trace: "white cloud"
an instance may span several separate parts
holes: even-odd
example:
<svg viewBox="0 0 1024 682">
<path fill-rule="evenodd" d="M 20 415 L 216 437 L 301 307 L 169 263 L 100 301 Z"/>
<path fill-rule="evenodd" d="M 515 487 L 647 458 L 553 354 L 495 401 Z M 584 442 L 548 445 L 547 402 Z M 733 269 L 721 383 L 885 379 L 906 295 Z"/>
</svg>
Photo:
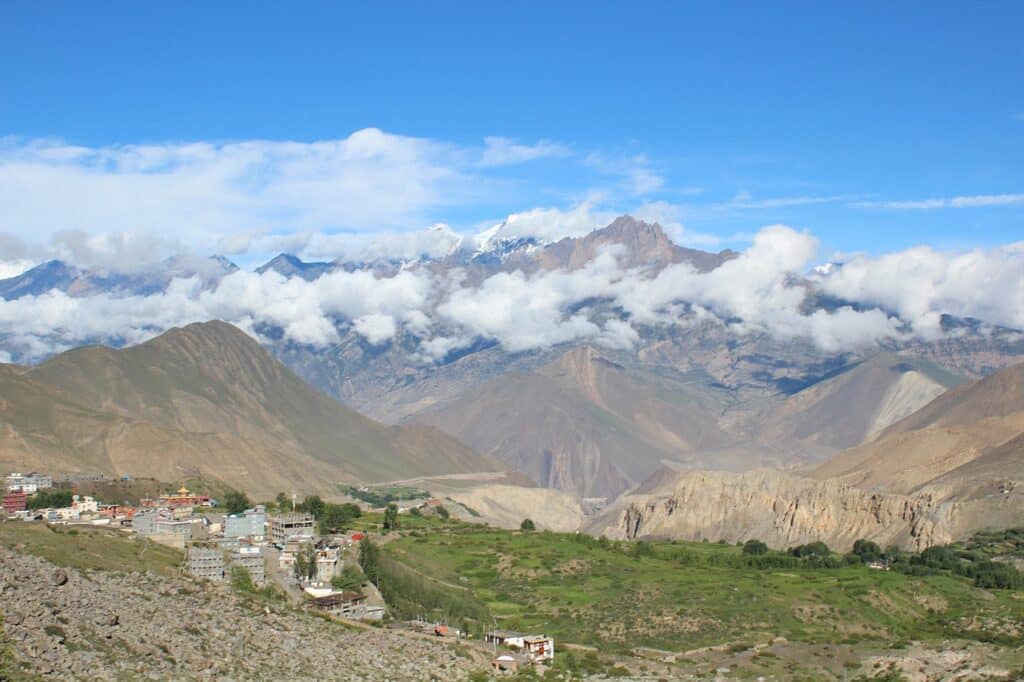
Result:
<svg viewBox="0 0 1024 682">
<path fill-rule="evenodd" d="M 463 150 L 432 140 L 391 134 L 366 128 L 341 139 L 306 143 L 257 140 L 219 143 L 194 143 L 84 147 L 53 141 L 5 140 L 0 149 L 0 231 L 36 238 L 63 230 L 77 230 L 90 233 L 146 231 L 191 240 L 258 230 L 308 230 L 401 228 L 420 221 L 430 209 L 463 201 L 478 191 L 483 182 L 466 169 Z"/>
<path fill-rule="evenodd" d="M 1015 205 L 1024 203 L 1024 194 L 994 194 L 921 199 L 916 200 L 876 201 L 852 202 L 848 205 L 859 208 L 905 210 L 926 210 L 948 208 L 971 208 Z"/>
<path fill-rule="evenodd" d="M 619 177 L 619 188 L 632 196 L 644 196 L 661 190 L 665 185 L 665 181 L 663 177 L 652 169 L 651 161 L 644 155 L 640 154 L 629 156 L 610 156 L 595 152 L 584 157 L 584 164 L 606 175 Z"/>
<path fill-rule="evenodd" d="M 17 259 L 8 261 L 0 261 L 0 279 L 5 279 L 18 276 L 34 265 L 32 261 L 25 259 Z"/>
<path fill-rule="evenodd" d="M 886 307 L 913 324 L 916 333 L 934 336 L 939 334 L 939 316 L 943 313 L 976 318 L 989 322 L 1019 328 L 1024 327 L 1024 241 L 997 248 L 958 252 L 943 252 L 924 246 L 879 256 L 855 256 L 817 278 L 821 287 L 829 293 L 853 301 Z"/>
<path fill-rule="evenodd" d="M 759 230 L 746 250 L 710 272 L 699 272 L 684 262 L 654 272 L 622 266 L 622 246 L 604 248 L 585 266 L 571 271 L 501 272 L 471 285 L 459 270 L 442 273 L 427 267 L 401 269 L 386 278 L 370 271 L 333 271 L 313 281 L 241 271 L 225 276 L 216 287 L 204 286 L 200 277 L 174 280 L 163 294 L 123 297 L 107 294 L 78 298 L 57 292 L 0 303 L 0 337 L 5 352 L 13 352 L 19 360 L 36 358 L 83 342 L 115 338 L 132 344 L 171 327 L 215 318 L 230 321 L 252 332 L 263 324 L 280 328 L 288 341 L 322 347 L 337 343 L 350 329 L 372 344 L 384 344 L 403 329 L 420 337 L 419 356 L 436 360 L 479 339 L 490 339 L 512 353 L 584 340 L 618 349 L 634 347 L 640 340 L 636 325 L 688 325 L 696 319 L 715 319 L 735 333 L 765 332 L 782 339 L 805 338 L 828 350 L 850 349 L 888 338 L 905 338 L 907 322 L 913 333 L 928 339 L 942 333 L 937 323 L 942 313 L 976 317 L 991 323 L 1024 328 L 1024 242 L 993 249 L 951 253 L 924 247 L 878 256 L 851 256 L 840 266 L 816 269 L 819 241 L 809 233 L 776 224 Z M 588 204 L 563 211 L 544 209 L 512 216 L 499 226 L 506 236 L 584 234 L 605 220 Z M 829 294 L 873 309 L 856 311 L 852 306 L 806 314 L 802 309 L 806 289 L 802 277 L 810 270 L 809 281 Z M 442 226 L 417 235 L 412 252 L 461 238 Z"/>
<path fill-rule="evenodd" d="M 589 200 L 580 203 L 566 210 L 555 208 L 537 208 L 508 215 L 505 220 L 473 236 L 472 241 L 467 243 L 474 248 L 486 248 L 495 244 L 500 240 L 532 237 L 547 242 L 557 241 L 565 237 L 580 237 L 609 224 L 616 215 L 611 211 L 599 209 L 594 201 Z"/>
<path fill-rule="evenodd" d="M 728 209 L 747 210 L 770 209 L 833 203 L 845 200 L 844 196 L 821 196 L 815 195 L 756 198 L 746 191 L 740 191 L 728 203 L 718 205 L 719 208 Z"/>
<path fill-rule="evenodd" d="M 565 156 L 569 154 L 568 148 L 563 145 L 546 140 L 542 140 L 532 145 L 522 144 L 511 138 L 497 136 L 485 137 L 485 146 L 480 161 L 480 166 L 491 167 L 519 164 L 544 158 Z"/>
</svg>

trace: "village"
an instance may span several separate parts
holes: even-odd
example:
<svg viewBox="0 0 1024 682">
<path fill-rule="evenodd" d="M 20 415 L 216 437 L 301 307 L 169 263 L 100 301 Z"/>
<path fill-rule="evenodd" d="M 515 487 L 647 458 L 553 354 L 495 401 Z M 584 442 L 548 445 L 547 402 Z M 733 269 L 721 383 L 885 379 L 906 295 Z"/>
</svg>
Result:
<svg viewBox="0 0 1024 682">
<path fill-rule="evenodd" d="M 182 551 L 182 572 L 197 579 L 226 584 L 244 583 L 257 590 L 273 586 L 298 608 L 347 621 L 356 621 L 431 637 L 454 638 L 488 652 L 494 674 L 515 674 L 526 667 L 536 667 L 540 673 L 554 662 L 555 646 L 553 638 L 542 633 L 527 633 L 493 629 L 476 636 L 442 620 L 425 619 L 394 620 L 379 590 L 360 570 L 360 550 L 372 531 L 330 528 L 294 499 L 250 506 L 230 512 L 213 496 L 193 492 L 184 486 L 132 504 L 121 501 L 103 500 L 77 492 L 85 484 L 112 480 L 99 473 L 52 476 L 37 472 L 6 474 L 2 507 L 6 520 L 67 526 L 102 527 Z M 438 499 L 428 497 L 399 506 L 390 501 L 383 506 L 366 488 L 352 489 L 361 510 L 384 513 L 384 531 L 397 526 L 396 516 L 401 513 L 414 517 L 449 514 Z"/>
</svg>

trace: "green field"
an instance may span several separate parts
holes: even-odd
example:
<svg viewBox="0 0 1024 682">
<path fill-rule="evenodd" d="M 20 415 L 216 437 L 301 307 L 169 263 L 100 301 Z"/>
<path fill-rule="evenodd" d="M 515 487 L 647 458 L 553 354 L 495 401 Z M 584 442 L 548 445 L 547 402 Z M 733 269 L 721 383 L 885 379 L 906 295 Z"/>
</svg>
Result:
<svg viewBox="0 0 1024 682">
<path fill-rule="evenodd" d="M 671 542 L 645 543 L 639 552 L 636 544 L 600 542 L 589 537 L 570 534 L 512 532 L 479 526 L 453 525 L 445 529 L 414 532 L 380 546 L 384 559 L 396 562 L 383 573 L 395 573 L 400 589 L 392 589 L 392 601 L 405 613 L 415 610 L 469 625 L 471 630 L 494 628 L 544 632 L 563 642 L 599 647 L 602 652 L 623 655 L 640 646 L 680 654 L 709 646 L 737 652 L 782 638 L 792 646 L 825 644 L 850 650 L 903 648 L 911 641 L 941 648 L 951 641 L 982 643 L 1011 653 L 1007 663 L 1019 665 L 1024 593 L 1012 590 L 983 590 L 968 579 L 950 574 L 917 576 L 853 565 L 831 568 L 754 568 L 738 547 L 718 544 Z M 425 577 L 421 584 L 409 587 L 411 572 Z"/>
<path fill-rule="evenodd" d="M 414 487 L 398 485 L 370 486 L 339 485 L 338 488 L 340 492 L 353 498 L 367 503 L 377 507 L 383 507 L 392 502 L 427 498 L 432 496 L 429 491 Z"/>
</svg>

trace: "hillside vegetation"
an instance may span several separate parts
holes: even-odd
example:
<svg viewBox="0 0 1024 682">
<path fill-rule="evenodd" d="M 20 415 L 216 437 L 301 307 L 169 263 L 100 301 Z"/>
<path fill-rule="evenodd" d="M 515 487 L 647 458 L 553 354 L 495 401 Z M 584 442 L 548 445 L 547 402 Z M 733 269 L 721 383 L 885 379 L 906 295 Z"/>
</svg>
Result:
<svg viewBox="0 0 1024 682">
<path fill-rule="evenodd" d="M 416 531 L 380 546 L 378 568 L 385 595 L 406 615 L 417 613 L 482 630 L 494 627 L 551 634 L 560 642 L 596 646 L 604 655 L 627 656 L 639 647 L 694 657 L 706 646 L 735 653 L 785 641 L 789 651 L 822 645 L 833 648 L 834 661 L 788 661 L 802 670 L 859 661 L 869 653 L 902 647 L 911 641 L 938 646 L 943 642 L 988 643 L 1010 657 L 1023 636 L 1024 593 L 1010 589 L 982 589 L 963 571 L 903 554 L 904 572 L 869 569 L 854 556 L 816 555 L 814 546 L 790 554 L 768 550 L 753 556 L 737 546 L 711 543 L 665 542 L 621 543 L 574 534 L 508 532 L 480 526 L 452 525 Z M 778 663 L 769 656 L 753 656 L 768 670 Z"/>
</svg>

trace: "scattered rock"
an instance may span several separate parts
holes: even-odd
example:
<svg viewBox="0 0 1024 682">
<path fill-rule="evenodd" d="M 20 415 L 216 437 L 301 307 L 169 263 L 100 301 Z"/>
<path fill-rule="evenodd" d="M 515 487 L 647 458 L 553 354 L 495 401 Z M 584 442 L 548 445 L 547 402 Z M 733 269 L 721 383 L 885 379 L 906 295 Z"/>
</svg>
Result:
<svg viewBox="0 0 1024 682">
<path fill-rule="evenodd" d="M 0 548 L 0 571 L 9 587 L 0 593 L 4 627 L 18 661 L 32 674 L 72 679 L 77 671 L 88 670 L 90 679 L 264 679 L 271 669 L 279 679 L 398 680 L 463 680 L 486 664 L 455 655 L 445 642 L 377 628 L 353 630 L 274 604 L 253 604 L 221 585 L 196 586 L 189 578 L 59 568 L 38 557 Z"/>
</svg>

